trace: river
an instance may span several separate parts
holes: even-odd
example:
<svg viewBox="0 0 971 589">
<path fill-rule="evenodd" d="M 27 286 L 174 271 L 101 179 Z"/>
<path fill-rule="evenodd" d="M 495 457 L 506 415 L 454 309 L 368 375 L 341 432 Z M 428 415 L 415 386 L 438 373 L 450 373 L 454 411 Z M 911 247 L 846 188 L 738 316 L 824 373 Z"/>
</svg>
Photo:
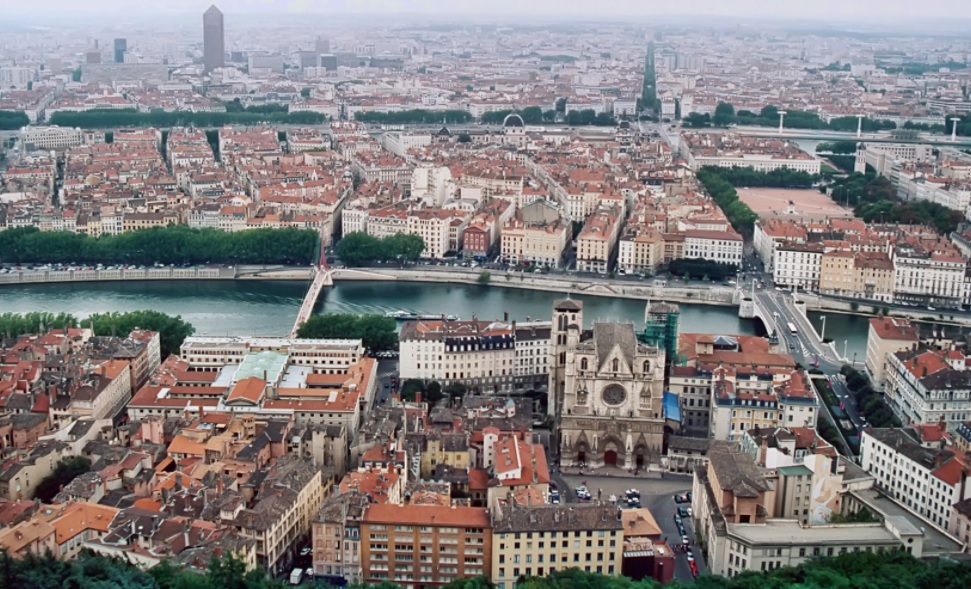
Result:
<svg viewBox="0 0 971 589">
<path fill-rule="evenodd" d="M 182 317 L 194 325 L 199 335 L 282 335 L 290 331 L 307 285 L 301 281 L 199 281 L 147 282 L 73 283 L 6 286 L 0 287 L 0 312 L 24 313 L 32 311 L 67 312 L 82 318 L 97 312 L 151 309 Z M 548 319 L 551 315 L 552 302 L 566 294 L 476 285 L 455 285 L 432 283 L 343 282 L 323 291 L 315 313 L 380 313 L 400 309 L 414 312 L 455 314 L 462 318 L 501 319 L 505 311 L 514 320 Z M 756 328 L 752 321 L 739 319 L 736 308 L 682 304 L 681 331 L 720 334 L 753 334 Z M 584 301 L 586 325 L 598 320 L 628 320 L 639 327 L 643 324 L 644 305 L 642 301 L 591 296 L 573 296 Z M 865 357 L 867 318 L 830 314 L 826 335 L 839 343 L 838 352 L 843 353 L 843 340 L 849 340 L 848 355 L 858 352 L 858 362 Z M 818 326 L 818 318 L 811 314 Z"/>
</svg>

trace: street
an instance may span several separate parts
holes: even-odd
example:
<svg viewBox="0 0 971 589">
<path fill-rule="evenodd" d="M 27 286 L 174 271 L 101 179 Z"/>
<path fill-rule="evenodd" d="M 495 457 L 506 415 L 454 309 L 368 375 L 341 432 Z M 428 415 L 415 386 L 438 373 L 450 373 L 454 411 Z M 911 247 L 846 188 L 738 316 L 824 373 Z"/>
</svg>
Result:
<svg viewBox="0 0 971 589">
<path fill-rule="evenodd" d="M 795 295 L 786 291 L 778 291 L 768 288 L 754 290 L 755 297 L 762 308 L 772 314 L 772 320 L 775 324 L 775 331 L 783 348 L 798 362 L 805 367 L 813 367 L 818 360 L 818 370 L 826 375 L 835 394 L 843 403 L 844 411 L 854 427 L 858 431 L 863 427 L 863 421 L 857 410 L 855 403 L 839 371 L 845 363 L 834 351 L 832 346 L 823 344 L 814 327 L 805 316 L 795 308 Z M 772 276 L 756 269 L 752 274 L 766 285 L 771 284 Z M 791 322 L 797 329 L 795 334 L 791 333 L 786 326 Z M 754 268 L 760 268 L 759 264 L 753 257 L 750 262 Z"/>
<path fill-rule="evenodd" d="M 641 505 L 651 513 L 661 530 L 662 536 L 673 549 L 682 542 L 674 518 L 678 507 L 689 507 L 689 504 L 677 504 L 674 500 L 674 495 L 690 491 L 692 484 L 691 476 L 665 473 L 661 479 L 652 479 L 617 477 L 595 477 L 584 475 L 564 475 L 557 473 L 552 476 L 559 487 L 562 500 L 569 503 L 578 502 L 574 488 L 585 483 L 595 501 L 599 493 L 602 501 L 608 502 L 611 495 L 615 495 L 619 499 L 624 497 L 627 489 L 636 488 L 641 494 Z M 704 556 L 696 543 L 694 525 L 690 518 L 683 518 L 683 525 L 690 540 L 696 564 L 700 574 L 706 574 L 708 569 Z M 685 553 L 675 551 L 675 579 L 682 581 L 691 581 L 693 576 Z"/>
</svg>

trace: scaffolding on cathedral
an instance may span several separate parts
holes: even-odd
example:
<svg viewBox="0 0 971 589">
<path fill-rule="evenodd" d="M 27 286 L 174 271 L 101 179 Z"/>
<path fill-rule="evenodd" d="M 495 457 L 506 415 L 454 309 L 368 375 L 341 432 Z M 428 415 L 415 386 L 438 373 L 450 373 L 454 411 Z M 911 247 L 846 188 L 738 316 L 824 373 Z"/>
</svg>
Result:
<svg viewBox="0 0 971 589">
<path fill-rule="evenodd" d="M 648 301 L 645 310 L 645 329 L 637 334 L 638 340 L 642 343 L 663 349 L 668 363 L 677 364 L 680 311 L 679 305 L 664 302 L 654 303 Z"/>
</svg>

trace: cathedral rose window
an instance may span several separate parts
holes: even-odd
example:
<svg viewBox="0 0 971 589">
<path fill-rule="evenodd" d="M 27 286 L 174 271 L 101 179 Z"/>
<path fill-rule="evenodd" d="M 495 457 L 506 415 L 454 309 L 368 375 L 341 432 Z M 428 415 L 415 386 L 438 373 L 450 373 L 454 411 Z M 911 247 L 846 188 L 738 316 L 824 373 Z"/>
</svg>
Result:
<svg viewBox="0 0 971 589">
<path fill-rule="evenodd" d="M 627 394 L 627 392 L 624 387 L 618 384 L 610 384 L 603 389 L 602 396 L 603 402 L 609 405 L 619 405 L 625 401 Z"/>
</svg>

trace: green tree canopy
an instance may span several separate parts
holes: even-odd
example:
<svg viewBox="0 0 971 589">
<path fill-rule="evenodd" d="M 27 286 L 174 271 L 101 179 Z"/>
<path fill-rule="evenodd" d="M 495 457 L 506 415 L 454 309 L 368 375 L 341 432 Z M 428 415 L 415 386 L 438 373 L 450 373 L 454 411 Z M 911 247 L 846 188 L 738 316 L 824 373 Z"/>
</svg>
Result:
<svg viewBox="0 0 971 589">
<path fill-rule="evenodd" d="M 719 126 L 726 126 L 734 122 L 735 118 L 735 110 L 733 105 L 723 102 L 719 102 L 716 108 L 713 120 L 714 125 Z"/>
<path fill-rule="evenodd" d="M 734 187 L 767 187 L 790 188 L 810 188 L 818 178 L 806 172 L 793 170 L 786 168 L 781 168 L 768 172 L 759 172 L 750 167 L 735 167 L 727 168 L 712 166 L 706 168 L 706 173 L 720 177 Z"/>
<path fill-rule="evenodd" d="M 378 238 L 363 232 L 350 232 L 344 236 L 337 245 L 336 252 L 343 262 L 351 266 L 363 266 L 377 261 L 388 262 L 414 262 L 419 258 L 424 250 L 424 241 L 420 236 L 400 233 L 383 238 Z"/>
<path fill-rule="evenodd" d="M 59 329 L 73 325 L 78 327 L 78 321 L 75 316 L 65 313 L 32 312 L 23 314 L 7 313 L 0 314 L 0 336 L 8 337 L 15 337 L 25 334 L 45 332 L 53 328 Z"/>
<path fill-rule="evenodd" d="M 440 123 L 451 124 L 469 123 L 472 119 L 470 112 L 459 110 L 435 111 L 420 109 L 413 109 L 396 112 L 361 112 L 355 113 L 355 119 L 361 122 L 380 124 L 436 124 Z"/>
<path fill-rule="evenodd" d="M 723 211 L 735 230 L 744 236 L 752 236 L 754 229 L 754 223 L 759 217 L 754 211 L 738 198 L 737 191 L 729 182 L 722 178 L 718 169 L 706 166 L 698 171 L 697 178 L 710 196 Z"/>
<path fill-rule="evenodd" d="M 172 225 L 97 237 L 67 232 L 42 232 L 36 227 L 16 228 L 0 231 L 0 261 L 10 263 L 57 263 L 68 264 L 87 263 L 151 265 L 155 263 L 170 264 L 295 264 L 304 265 L 314 262 L 320 238 L 316 231 L 289 228 L 277 229 L 259 229 L 236 232 L 226 232 L 214 229 L 196 229 L 183 225 Z"/>
<path fill-rule="evenodd" d="M 136 329 L 141 329 L 159 332 L 161 355 L 163 359 L 172 354 L 177 354 L 184 340 L 195 332 L 194 327 L 179 316 L 172 316 L 153 310 L 142 310 L 127 312 L 111 312 L 92 315 L 82 321 L 73 315 L 64 313 L 57 314 L 38 312 L 22 314 L 5 313 L 0 316 L 0 335 L 14 337 L 24 334 L 39 333 L 71 326 L 76 327 L 93 327 L 94 335 L 127 337 L 130 332 Z"/>
<path fill-rule="evenodd" d="M 856 154 L 858 142 L 850 140 L 841 140 L 843 141 L 825 142 L 817 143 L 816 152 L 819 153 L 852 154 Z"/>
<path fill-rule="evenodd" d="M 901 550 L 883 552 L 851 552 L 835 557 L 811 559 L 795 567 L 782 567 L 766 571 L 745 571 L 730 579 L 708 575 L 686 583 L 675 581 L 663 586 L 667 589 L 965 589 L 971 586 L 971 567 L 959 561 L 946 559 L 919 560 Z M 31 555 L 19 560 L 0 552 L 0 588 L 61 589 L 285 589 L 285 581 L 269 578 L 263 570 L 246 571 L 242 563 L 229 559 L 214 559 L 203 574 L 198 574 L 165 562 L 145 573 L 125 561 L 86 553 L 71 561 L 62 561 L 49 554 L 41 557 Z M 516 584 L 518 589 L 659 589 L 662 585 L 651 579 L 636 581 L 626 576 L 589 573 L 576 568 L 558 570 L 542 577 L 521 577 Z M 493 589 L 492 583 L 482 576 L 453 580 L 442 589 Z M 351 585 L 348 589 L 402 589 L 392 581 L 367 586 L 362 583 Z"/>
<path fill-rule="evenodd" d="M 352 314 L 334 314 L 314 315 L 299 327 L 297 338 L 339 338 L 362 339 L 365 347 L 374 352 L 398 349 L 398 340 L 396 323 L 394 319 L 375 314 L 358 315 Z"/>
<path fill-rule="evenodd" d="M 225 112 L 161 111 L 138 112 L 134 109 L 97 109 L 79 112 L 59 111 L 50 116 L 50 124 L 85 129 L 97 129 L 150 126 L 159 128 L 179 126 L 220 127 L 227 125 L 291 124 L 299 125 L 320 124 L 326 120 L 326 116 L 319 113 L 304 111 L 290 113 L 270 105 L 252 106 L 232 113 L 229 106 Z"/>
<path fill-rule="evenodd" d="M 24 111 L 20 111 L 0 110 L 0 130 L 16 130 L 28 125 L 30 122 Z"/>
<path fill-rule="evenodd" d="M 45 503 L 50 503 L 61 489 L 79 475 L 89 472 L 92 465 L 91 460 L 82 456 L 71 456 L 63 459 L 56 465 L 52 474 L 41 480 L 35 491 L 35 498 Z"/>
<path fill-rule="evenodd" d="M 173 354 L 178 354 L 181 346 L 185 339 L 195 333 L 195 328 L 179 316 L 172 316 L 153 310 L 144 310 L 123 313 L 113 312 L 92 315 L 83 321 L 83 325 L 93 325 L 95 334 L 100 335 L 114 335 L 125 336 L 135 329 L 143 329 L 159 332 L 161 354 L 162 360 Z"/>
</svg>

